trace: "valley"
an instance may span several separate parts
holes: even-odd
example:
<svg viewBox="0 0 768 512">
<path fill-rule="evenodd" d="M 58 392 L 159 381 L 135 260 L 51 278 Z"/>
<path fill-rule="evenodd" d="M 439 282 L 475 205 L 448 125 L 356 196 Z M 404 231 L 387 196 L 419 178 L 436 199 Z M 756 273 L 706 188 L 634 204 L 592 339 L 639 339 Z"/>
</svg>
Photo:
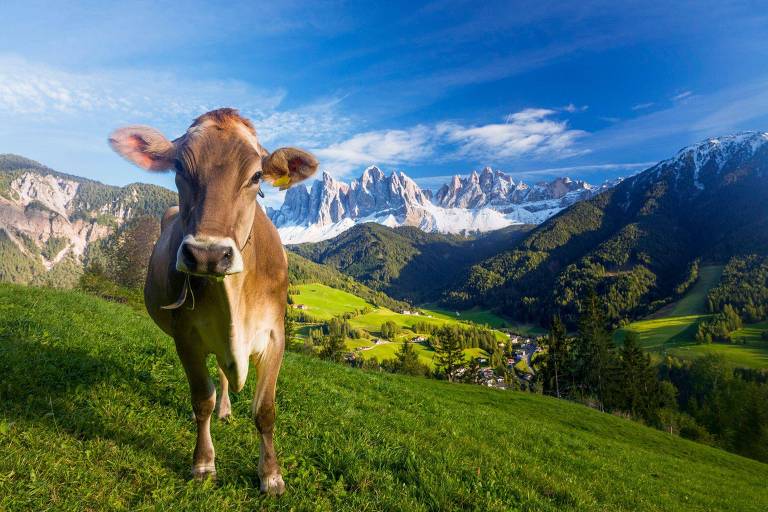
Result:
<svg viewBox="0 0 768 512">
<path fill-rule="evenodd" d="M 385 307 L 375 307 L 356 296 L 318 283 L 292 285 L 290 294 L 292 311 L 300 313 L 297 322 L 298 342 L 306 342 L 313 329 L 317 329 L 321 323 L 335 317 L 344 317 L 357 333 L 356 337 L 345 336 L 344 341 L 346 348 L 353 357 L 381 361 L 394 358 L 403 343 L 411 343 L 421 362 L 434 371 L 435 350 L 427 342 L 431 334 L 420 327 L 425 325 L 440 327 L 448 325 L 463 328 L 474 324 L 498 327 L 508 327 L 506 320 L 489 311 L 473 310 L 462 312 L 452 312 L 420 308 L 394 311 Z M 462 351 L 466 359 L 484 358 L 488 360 L 491 355 L 481 348 L 467 348 Z M 399 332 L 389 338 L 383 338 L 382 326 L 388 322 L 398 326 Z M 502 343 L 509 343 L 509 335 L 494 329 L 493 334 L 496 340 Z"/>
<path fill-rule="evenodd" d="M 758 369 L 768 369 L 768 340 L 762 338 L 762 333 L 768 330 L 768 321 L 748 324 L 733 332 L 734 343 L 715 343 L 705 344 L 699 343 L 695 340 L 698 324 L 712 316 L 706 309 L 707 293 L 719 283 L 722 275 L 723 267 L 712 265 L 701 267 L 699 278 L 688 293 L 679 300 L 659 310 L 645 319 L 633 322 L 615 331 L 613 340 L 620 345 L 629 331 L 638 334 L 642 348 L 659 357 L 669 355 L 684 359 L 696 358 L 709 354 L 719 354 L 736 366 Z"/>
</svg>

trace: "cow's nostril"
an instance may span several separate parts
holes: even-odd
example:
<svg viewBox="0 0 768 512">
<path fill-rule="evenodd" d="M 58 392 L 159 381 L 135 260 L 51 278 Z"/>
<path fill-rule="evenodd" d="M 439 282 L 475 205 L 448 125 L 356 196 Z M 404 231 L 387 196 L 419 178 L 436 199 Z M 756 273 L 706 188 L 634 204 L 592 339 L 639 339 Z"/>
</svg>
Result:
<svg viewBox="0 0 768 512">
<path fill-rule="evenodd" d="M 186 243 L 182 245 L 182 256 L 185 263 L 190 267 L 191 267 L 196 263 L 196 259 L 190 245 Z"/>
<path fill-rule="evenodd" d="M 232 260 L 233 254 L 233 250 L 230 246 L 224 250 L 223 256 L 222 258 L 224 262 L 229 262 Z"/>
</svg>

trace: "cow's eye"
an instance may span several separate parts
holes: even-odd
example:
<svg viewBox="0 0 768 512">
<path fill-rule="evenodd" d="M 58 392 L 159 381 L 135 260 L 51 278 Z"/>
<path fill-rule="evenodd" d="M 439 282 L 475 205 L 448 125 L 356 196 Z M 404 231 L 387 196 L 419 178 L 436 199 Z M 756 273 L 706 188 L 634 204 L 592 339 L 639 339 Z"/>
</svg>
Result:
<svg viewBox="0 0 768 512">
<path fill-rule="evenodd" d="M 263 172 L 262 171 L 258 171 L 252 176 L 251 181 L 252 184 L 257 184 L 261 181 L 263 174 Z"/>
</svg>

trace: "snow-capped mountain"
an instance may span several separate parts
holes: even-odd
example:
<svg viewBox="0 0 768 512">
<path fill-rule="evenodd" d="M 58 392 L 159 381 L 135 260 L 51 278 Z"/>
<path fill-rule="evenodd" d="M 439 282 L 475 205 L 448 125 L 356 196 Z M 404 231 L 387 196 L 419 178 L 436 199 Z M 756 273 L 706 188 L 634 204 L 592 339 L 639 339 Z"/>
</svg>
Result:
<svg viewBox="0 0 768 512">
<path fill-rule="evenodd" d="M 435 204 L 447 208 L 468 208 L 473 209 L 489 207 L 505 212 L 519 205 L 525 205 L 525 209 L 532 211 L 551 209 L 556 203 L 561 207 L 566 207 L 580 200 L 586 199 L 612 185 L 606 184 L 598 188 L 580 180 L 573 180 L 567 177 L 558 178 L 550 182 L 542 182 L 530 186 L 522 181 L 517 182 L 510 176 L 503 172 L 486 167 L 480 174 L 475 171 L 466 177 L 455 176 L 436 193 L 434 200 Z"/>
<path fill-rule="evenodd" d="M 410 178 L 402 172 L 393 172 L 388 176 L 377 167 L 373 166 L 366 169 L 361 176 L 348 184 L 337 181 L 327 172 L 308 189 L 304 186 L 297 186 L 287 192 L 283 205 L 279 210 L 268 209 L 268 214 L 277 227 L 284 243 L 314 242 L 333 237 L 361 222 L 375 222 L 392 227 L 406 225 L 443 233 L 479 232 L 499 229 L 514 224 L 538 224 L 577 201 L 591 197 L 608 186 L 594 187 L 584 182 L 563 178 L 530 186 L 521 181 L 517 182 L 505 173 L 486 168 L 480 173 L 474 172 L 467 177 L 455 176 L 432 197 L 431 191 L 424 191 Z"/>
<path fill-rule="evenodd" d="M 768 143 L 768 132 L 749 131 L 727 136 L 707 139 L 679 150 L 677 154 L 671 158 L 660 162 L 651 168 L 647 172 L 637 176 L 638 183 L 650 181 L 669 176 L 673 178 L 672 184 L 681 194 L 694 193 L 721 182 L 723 170 L 727 169 L 732 172 L 746 166 L 743 172 L 750 171 L 757 163 L 758 167 L 753 169 L 760 176 L 768 174 L 764 160 L 754 158 L 759 151 L 765 151 Z"/>
</svg>

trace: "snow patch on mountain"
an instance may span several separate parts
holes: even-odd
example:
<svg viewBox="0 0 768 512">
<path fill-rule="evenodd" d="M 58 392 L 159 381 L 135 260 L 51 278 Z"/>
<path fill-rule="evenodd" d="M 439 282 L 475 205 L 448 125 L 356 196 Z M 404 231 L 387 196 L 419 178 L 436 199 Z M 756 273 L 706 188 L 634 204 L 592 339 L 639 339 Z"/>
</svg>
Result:
<svg viewBox="0 0 768 512">
<path fill-rule="evenodd" d="M 267 213 L 277 227 L 284 243 L 314 242 L 334 237 L 358 223 L 374 222 L 392 227 L 403 226 L 414 226 L 428 232 L 455 233 L 484 232 L 503 228 L 513 224 L 538 224 L 575 202 L 591 197 L 608 186 L 595 187 L 583 181 L 560 178 L 548 183 L 539 183 L 531 186 L 521 181 L 516 181 L 503 172 L 486 168 L 481 173 L 475 172 L 466 177 L 455 176 L 434 195 L 421 189 L 407 174 L 395 171 L 388 176 L 376 166 L 371 166 L 358 178 L 348 184 L 337 181 L 329 173 L 323 173 L 308 190 L 305 186 L 294 187 L 287 192 L 283 205 L 279 210 L 269 209 Z"/>
<path fill-rule="evenodd" d="M 673 157 L 660 162 L 654 166 L 648 174 L 657 178 L 666 173 L 670 172 L 674 173 L 676 186 L 681 189 L 691 187 L 699 191 L 704 190 L 709 182 L 715 181 L 724 168 L 738 168 L 740 164 L 749 160 L 768 143 L 768 132 L 751 132 L 742 132 L 732 135 L 710 138 L 683 148 Z"/>
</svg>

